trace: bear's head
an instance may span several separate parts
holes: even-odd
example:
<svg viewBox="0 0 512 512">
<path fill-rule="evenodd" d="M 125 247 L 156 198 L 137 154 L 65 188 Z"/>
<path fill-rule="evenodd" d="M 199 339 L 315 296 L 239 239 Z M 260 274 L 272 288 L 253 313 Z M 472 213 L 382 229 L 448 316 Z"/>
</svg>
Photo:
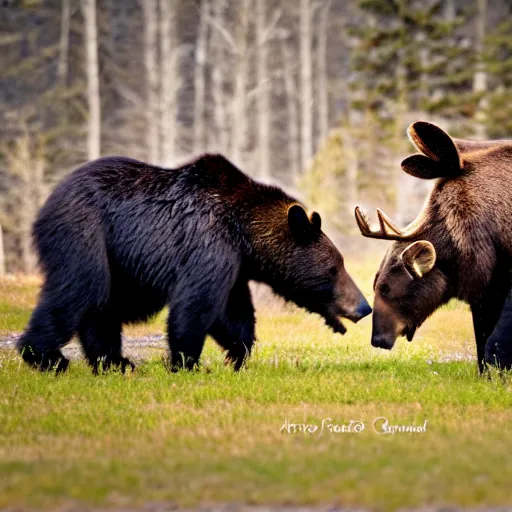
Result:
<svg viewBox="0 0 512 512">
<path fill-rule="evenodd" d="M 365 298 L 346 270 L 342 255 L 321 229 L 321 219 L 319 214 L 314 212 L 309 216 L 300 204 L 286 205 L 286 218 L 282 214 L 283 210 L 279 211 L 267 225 L 265 230 L 259 230 L 257 244 L 260 249 L 259 254 L 265 256 L 260 261 L 266 282 L 280 295 L 311 312 L 321 315 L 329 326 L 337 333 L 344 334 L 346 329 L 340 320 L 340 316 L 356 322 L 370 314 L 372 310 Z"/>
</svg>

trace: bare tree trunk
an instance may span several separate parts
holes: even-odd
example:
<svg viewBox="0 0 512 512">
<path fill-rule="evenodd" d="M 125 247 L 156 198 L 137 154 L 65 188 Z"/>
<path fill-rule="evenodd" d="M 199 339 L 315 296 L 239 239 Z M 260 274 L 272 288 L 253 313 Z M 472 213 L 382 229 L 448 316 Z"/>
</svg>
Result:
<svg viewBox="0 0 512 512">
<path fill-rule="evenodd" d="M 450 22 L 454 20 L 456 15 L 456 11 L 455 0 L 446 0 L 445 4 L 444 13 L 445 18 Z"/>
<path fill-rule="evenodd" d="M 289 165 L 292 175 L 293 185 L 297 185 L 300 173 L 300 153 L 299 112 L 297 102 L 297 89 L 292 66 L 293 59 L 292 52 L 289 47 L 287 42 L 283 39 L 282 44 L 282 52 L 284 76 L 284 82 L 286 94 L 287 112 Z"/>
<path fill-rule="evenodd" d="M 19 184 L 11 190 L 14 209 L 9 213 L 5 221 L 15 227 L 18 247 L 22 270 L 27 273 L 33 272 L 36 267 L 36 256 L 32 247 L 32 225 L 39 209 L 42 205 L 47 196 L 47 188 L 44 177 L 46 163 L 45 156 L 44 138 L 37 135 L 29 130 L 26 119 L 21 119 L 19 126 L 20 134 L 12 144 L 4 148 L 3 154 L 6 159 L 5 171 Z M 6 260 L 1 261 L 3 254 L 0 246 L 0 272 Z"/>
<path fill-rule="evenodd" d="M 247 126 L 246 103 L 247 73 L 248 64 L 247 57 L 247 42 L 249 23 L 249 14 L 250 0 L 242 0 L 242 4 L 239 9 L 239 18 L 236 30 L 236 56 L 237 60 L 236 65 L 235 84 L 234 99 L 232 105 L 232 114 L 233 132 L 231 138 L 231 155 L 236 165 L 241 163 L 241 155 L 246 144 Z"/>
<path fill-rule="evenodd" d="M 194 79 L 194 141 L 193 146 L 195 154 L 205 150 L 206 143 L 205 136 L 206 132 L 205 109 L 205 82 L 206 78 L 205 71 L 207 44 L 208 25 L 207 20 L 209 13 L 209 0 L 201 0 L 200 15 L 197 40 L 195 51 L 195 59 L 196 65 Z"/>
<path fill-rule="evenodd" d="M 20 234 L 20 239 L 21 259 L 24 273 L 31 274 L 36 270 L 37 263 L 37 259 L 32 246 L 32 225 L 39 209 L 42 205 L 46 196 L 46 188 L 44 182 L 44 173 L 45 161 L 39 156 L 30 154 L 27 142 L 23 157 L 19 164 L 25 163 L 26 167 L 19 170 L 23 185 L 22 184 L 23 191 L 20 197 L 21 201 L 20 224 L 19 222 Z"/>
<path fill-rule="evenodd" d="M 270 118 L 269 89 L 268 84 L 269 80 L 268 67 L 268 42 L 265 35 L 266 21 L 266 0 L 257 0 L 256 7 L 257 61 L 258 107 L 258 134 L 259 156 L 259 171 L 261 180 L 270 180 Z"/>
<path fill-rule="evenodd" d="M 32 219 L 28 210 L 21 215 L 20 221 L 20 244 L 22 268 L 24 273 L 31 274 L 35 269 L 35 259 L 32 252 L 31 233 L 31 223 Z"/>
<path fill-rule="evenodd" d="M 70 19 L 70 0 L 62 0 L 61 19 L 60 41 L 59 46 L 59 59 L 58 63 L 57 76 L 59 84 L 63 86 L 67 85 L 68 67 L 69 43 Z"/>
<path fill-rule="evenodd" d="M 397 95 L 395 108 L 393 154 L 390 162 L 395 194 L 395 216 L 399 225 L 402 223 L 409 196 L 409 192 L 403 190 L 409 183 L 404 181 L 405 176 L 401 169 L 400 165 L 402 158 L 401 146 L 403 143 L 406 126 L 405 120 L 408 109 L 408 92 L 406 58 L 406 44 L 404 40 L 406 28 L 404 23 L 405 13 L 405 4 L 407 0 L 398 0 L 399 14 L 399 24 L 398 28 L 400 40 L 400 47 L 397 52 L 397 62 L 395 70 L 395 78 L 397 91 Z"/>
<path fill-rule="evenodd" d="M 482 60 L 485 42 L 487 19 L 487 11 L 488 7 L 487 0 L 477 0 L 477 15 L 476 38 L 475 50 L 478 60 L 473 78 L 473 92 L 481 96 L 475 116 L 476 125 L 475 134 L 479 139 L 487 139 L 486 120 L 486 112 L 487 102 L 485 97 L 488 87 L 488 79 L 487 74 L 483 60 Z"/>
<path fill-rule="evenodd" d="M 179 64 L 178 53 L 176 46 L 176 4 L 167 0 L 159 0 L 160 10 L 160 69 L 161 73 L 160 94 L 160 114 L 161 148 L 160 163 L 167 165 L 174 164 L 176 158 L 177 116 L 176 111 L 179 75 L 178 68 Z"/>
<path fill-rule="evenodd" d="M 224 89 L 225 85 L 224 74 L 226 69 L 225 64 L 226 58 L 223 39 L 219 33 L 219 28 L 213 32 L 212 37 L 213 53 L 212 92 L 214 111 L 215 128 L 217 135 L 217 141 L 216 146 L 218 151 L 227 152 L 229 135 L 227 123 L 227 117 L 225 95 Z M 219 27 L 223 27 L 224 23 L 224 17 L 225 5 L 223 0 L 216 0 L 213 4 L 213 13 L 214 23 Z"/>
<path fill-rule="evenodd" d="M 5 254 L 3 240 L 3 230 L 1 224 L 0 225 L 0 277 L 5 275 L 6 271 L 5 260 Z"/>
<path fill-rule="evenodd" d="M 418 55 L 420 63 L 421 68 L 419 84 L 420 95 L 422 100 L 428 99 L 429 95 L 429 74 L 428 69 L 430 58 L 428 46 L 426 43 L 426 34 L 423 32 L 419 32 L 416 37 L 418 44 L 419 50 Z"/>
<path fill-rule="evenodd" d="M 30 225 L 29 229 L 30 233 L 30 272 L 34 273 L 37 267 L 37 257 L 32 244 L 32 226 L 39 210 L 43 206 L 48 194 L 48 189 L 44 179 L 44 175 L 46 164 L 44 157 L 39 152 L 35 155 L 35 159 L 31 187 L 32 185 L 32 217 L 30 220 Z"/>
<path fill-rule="evenodd" d="M 318 102 L 318 139 L 317 148 L 327 138 L 329 127 L 329 106 L 328 87 L 327 64 L 327 40 L 329 13 L 332 0 L 326 0 L 321 7 L 318 24 L 317 41 L 317 52 L 316 59 L 317 69 L 316 73 Z"/>
<path fill-rule="evenodd" d="M 342 136 L 344 152 L 346 159 L 345 187 L 344 196 L 345 196 L 346 214 L 351 218 L 353 214 L 355 206 L 358 204 L 358 185 L 359 163 L 356 149 L 352 134 L 352 127 L 349 118 L 347 121 L 347 125 L 342 131 Z"/>
<path fill-rule="evenodd" d="M 42 155 L 38 153 L 29 156 L 31 170 L 25 174 L 26 180 L 27 195 L 25 207 L 26 214 L 24 220 L 23 259 L 25 272 L 30 274 L 35 272 L 37 267 L 37 258 L 32 246 L 32 226 L 40 207 L 42 206 L 47 195 L 47 188 L 44 179 L 45 161 Z"/>
<path fill-rule="evenodd" d="M 303 169 L 309 165 L 313 152 L 313 135 L 312 112 L 313 105 L 312 88 L 312 65 L 311 34 L 311 9 L 310 0 L 300 0 L 300 54 L 301 76 L 301 96 L 300 100 L 301 108 L 301 165 Z"/>
<path fill-rule="evenodd" d="M 158 51 L 157 40 L 158 32 L 157 9 L 157 0 L 141 0 L 144 20 L 144 55 L 145 69 L 147 80 L 147 96 L 146 123 L 146 131 L 148 154 L 148 158 L 151 163 L 156 164 L 160 163 L 159 125 L 158 127 L 159 111 L 159 97 L 158 93 L 159 85 L 158 62 Z"/>
<path fill-rule="evenodd" d="M 98 47 L 97 31 L 96 8 L 96 0 L 83 0 L 83 5 L 85 24 L 87 73 L 88 93 L 89 118 L 88 129 L 88 159 L 97 159 L 100 155 L 101 125 L 100 93 L 99 86 Z"/>
<path fill-rule="evenodd" d="M 346 161 L 344 185 L 345 185 L 344 194 L 344 200 L 347 215 L 352 218 L 355 207 L 358 203 L 359 196 L 358 191 L 359 165 L 358 153 L 353 134 L 354 125 L 353 114 L 351 107 L 352 103 L 351 92 L 344 82 L 341 89 L 341 94 L 347 100 L 346 121 L 341 128 L 341 134 L 343 151 Z"/>
<path fill-rule="evenodd" d="M 29 132 L 24 125 L 25 132 L 24 137 L 19 139 L 16 151 L 12 156 L 10 168 L 11 172 L 19 177 L 20 181 L 19 201 L 20 207 L 18 222 L 19 232 L 19 244 L 21 256 L 21 260 L 23 272 L 28 273 L 32 272 L 32 267 L 33 261 L 31 253 L 31 226 L 33 219 L 34 202 L 32 186 L 32 178 L 29 173 L 35 169 L 33 163 L 30 148 Z"/>
</svg>

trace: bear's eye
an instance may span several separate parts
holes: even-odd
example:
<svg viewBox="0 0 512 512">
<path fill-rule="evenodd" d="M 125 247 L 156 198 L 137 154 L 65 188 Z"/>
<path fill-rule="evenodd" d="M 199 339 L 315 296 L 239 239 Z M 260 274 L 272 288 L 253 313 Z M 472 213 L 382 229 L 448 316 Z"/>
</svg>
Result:
<svg viewBox="0 0 512 512">
<path fill-rule="evenodd" d="M 382 296 L 388 296 L 391 290 L 390 291 L 390 287 L 386 282 L 379 287 L 379 291 Z"/>
<path fill-rule="evenodd" d="M 337 272 L 337 268 L 336 266 L 332 266 L 329 270 L 329 274 L 334 277 L 335 275 L 336 277 Z"/>
</svg>

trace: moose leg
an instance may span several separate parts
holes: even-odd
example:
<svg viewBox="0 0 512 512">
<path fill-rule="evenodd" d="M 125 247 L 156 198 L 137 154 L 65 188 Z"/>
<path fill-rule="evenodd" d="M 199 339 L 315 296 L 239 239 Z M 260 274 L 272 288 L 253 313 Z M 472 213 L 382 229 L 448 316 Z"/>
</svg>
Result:
<svg viewBox="0 0 512 512">
<path fill-rule="evenodd" d="M 512 288 L 508 294 L 505 303 L 498 321 L 487 342 L 485 350 L 485 362 L 507 370 L 512 368 Z"/>
<path fill-rule="evenodd" d="M 494 281 L 494 286 L 490 286 L 485 295 L 476 303 L 471 304 L 471 308 L 477 348 L 478 367 L 481 374 L 484 372 L 486 362 L 492 362 L 487 360 L 486 355 L 486 346 L 489 338 L 493 332 L 496 325 L 499 319 L 510 287 L 510 283 L 498 284 Z"/>
<path fill-rule="evenodd" d="M 226 364 L 233 364 L 233 368 L 237 371 L 241 368 L 251 352 L 255 339 L 255 322 L 254 309 L 248 284 L 246 281 L 238 281 L 230 292 L 227 306 L 225 311 L 214 323 L 210 329 L 209 333 L 223 349 L 227 350 L 226 359 Z"/>
</svg>

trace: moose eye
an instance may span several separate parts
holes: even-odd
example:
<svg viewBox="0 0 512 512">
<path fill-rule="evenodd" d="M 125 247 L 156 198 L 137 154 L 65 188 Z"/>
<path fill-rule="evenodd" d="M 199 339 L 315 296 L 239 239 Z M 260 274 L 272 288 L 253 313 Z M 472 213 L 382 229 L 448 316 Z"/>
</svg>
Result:
<svg viewBox="0 0 512 512">
<path fill-rule="evenodd" d="M 329 274 L 334 277 L 335 275 L 336 277 L 337 272 L 337 268 L 336 266 L 332 266 L 329 270 Z"/>
<path fill-rule="evenodd" d="M 388 296 L 391 290 L 390 291 L 390 287 L 388 284 L 384 283 L 379 287 L 379 291 L 382 296 Z"/>
</svg>

